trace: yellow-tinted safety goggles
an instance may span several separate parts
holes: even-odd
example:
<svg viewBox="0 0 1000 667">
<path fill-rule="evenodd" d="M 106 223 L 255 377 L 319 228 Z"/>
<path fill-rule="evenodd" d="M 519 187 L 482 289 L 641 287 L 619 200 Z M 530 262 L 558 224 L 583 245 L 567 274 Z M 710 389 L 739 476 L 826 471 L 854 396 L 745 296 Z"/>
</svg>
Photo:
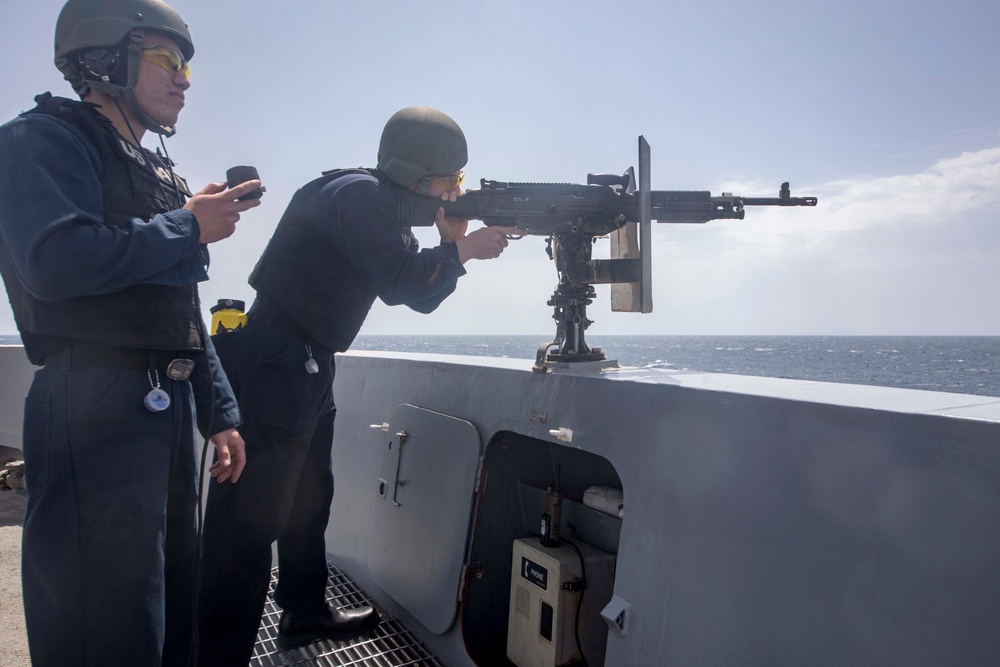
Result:
<svg viewBox="0 0 1000 667">
<path fill-rule="evenodd" d="M 429 191 L 432 184 L 436 184 L 445 191 L 449 191 L 461 185 L 464 180 L 464 172 L 460 171 L 454 174 L 427 176 L 421 177 L 420 190 L 424 192 Z"/>
<path fill-rule="evenodd" d="M 140 56 L 144 61 L 157 66 L 169 72 L 183 72 L 186 78 L 190 76 L 190 69 L 189 64 L 177 50 L 166 46 L 155 46 L 140 49 Z"/>
</svg>

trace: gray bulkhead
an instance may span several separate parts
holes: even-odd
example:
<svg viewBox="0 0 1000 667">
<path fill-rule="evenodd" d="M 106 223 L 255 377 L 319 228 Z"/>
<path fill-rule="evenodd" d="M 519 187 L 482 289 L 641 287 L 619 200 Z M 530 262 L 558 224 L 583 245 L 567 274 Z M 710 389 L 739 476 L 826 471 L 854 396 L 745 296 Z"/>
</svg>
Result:
<svg viewBox="0 0 1000 667">
<path fill-rule="evenodd" d="M 1000 398 L 798 381 L 644 369 L 588 370 L 584 367 L 547 374 L 530 372 L 531 361 L 385 353 L 350 353 L 338 356 L 335 394 L 339 408 L 333 458 L 337 484 L 326 544 L 335 562 L 379 603 L 399 618 L 448 665 L 504 665 L 513 541 L 538 534 L 546 489 L 559 473 L 564 502 L 562 534 L 615 555 L 614 601 L 622 627 L 607 631 L 606 665 L 711 664 L 825 665 L 989 664 L 1000 651 L 1000 471 Z M 579 502 L 590 486 L 613 486 L 624 490 L 624 519 L 597 512 Z"/>
</svg>

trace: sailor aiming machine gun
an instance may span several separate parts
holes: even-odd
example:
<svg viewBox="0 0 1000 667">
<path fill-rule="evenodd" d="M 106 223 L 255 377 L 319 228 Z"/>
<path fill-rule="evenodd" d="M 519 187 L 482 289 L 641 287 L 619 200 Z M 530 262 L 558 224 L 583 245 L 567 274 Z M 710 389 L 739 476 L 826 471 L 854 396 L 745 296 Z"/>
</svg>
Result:
<svg viewBox="0 0 1000 667">
<path fill-rule="evenodd" d="M 650 145 L 640 135 L 638 188 L 631 166 L 623 175 L 588 174 L 587 184 L 533 183 L 510 183 L 482 179 L 481 189 L 467 193 L 454 202 L 435 202 L 400 190 L 397 199 L 401 223 L 408 226 L 429 225 L 433 219 L 433 210 L 442 205 L 449 217 L 480 220 L 489 225 L 516 227 L 525 235 L 548 236 L 547 252 L 556 265 L 559 281 L 548 304 L 553 307 L 557 328 L 555 339 L 538 347 L 535 369 L 542 373 L 558 362 L 602 361 L 606 359 L 600 349 L 587 347 L 584 333 L 591 323 L 585 309 L 596 297 L 595 284 L 612 284 L 612 310 L 624 312 L 651 312 L 651 221 L 678 223 L 702 223 L 718 219 L 743 219 L 748 206 L 816 206 L 817 197 L 791 197 L 788 182 L 782 184 L 777 197 L 743 197 L 726 193 L 713 197 L 709 191 L 650 191 Z M 611 236 L 611 259 L 592 259 L 592 247 L 596 237 Z"/>
</svg>

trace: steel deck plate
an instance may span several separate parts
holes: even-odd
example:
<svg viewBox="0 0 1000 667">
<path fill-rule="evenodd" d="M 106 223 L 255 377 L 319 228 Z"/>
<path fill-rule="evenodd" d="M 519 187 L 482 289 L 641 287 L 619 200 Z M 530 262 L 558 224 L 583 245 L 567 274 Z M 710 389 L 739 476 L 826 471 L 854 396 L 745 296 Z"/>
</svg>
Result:
<svg viewBox="0 0 1000 667">
<path fill-rule="evenodd" d="M 277 579 L 277 568 L 274 568 L 254 654 L 249 667 L 283 667 L 295 665 L 333 667 L 349 666 L 364 667 L 400 667 L 405 666 L 444 667 L 399 621 L 378 608 L 383 620 L 374 632 L 351 641 L 318 641 L 306 647 L 282 651 L 276 646 L 277 627 L 282 610 L 273 602 L 273 594 Z M 361 590 L 333 564 L 329 563 L 327 599 L 332 606 L 349 608 L 374 604 Z"/>
</svg>

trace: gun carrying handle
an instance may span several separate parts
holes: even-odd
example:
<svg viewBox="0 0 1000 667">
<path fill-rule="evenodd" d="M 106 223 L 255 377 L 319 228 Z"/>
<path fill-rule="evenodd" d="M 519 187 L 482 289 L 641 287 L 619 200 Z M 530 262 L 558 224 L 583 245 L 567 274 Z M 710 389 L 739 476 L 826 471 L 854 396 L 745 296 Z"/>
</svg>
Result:
<svg viewBox="0 0 1000 667">
<path fill-rule="evenodd" d="M 627 192 L 633 192 L 635 188 L 634 168 L 630 167 L 623 175 L 607 174 L 597 174 L 587 173 L 587 185 L 601 185 L 613 187 L 621 187 Z"/>
</svg>

